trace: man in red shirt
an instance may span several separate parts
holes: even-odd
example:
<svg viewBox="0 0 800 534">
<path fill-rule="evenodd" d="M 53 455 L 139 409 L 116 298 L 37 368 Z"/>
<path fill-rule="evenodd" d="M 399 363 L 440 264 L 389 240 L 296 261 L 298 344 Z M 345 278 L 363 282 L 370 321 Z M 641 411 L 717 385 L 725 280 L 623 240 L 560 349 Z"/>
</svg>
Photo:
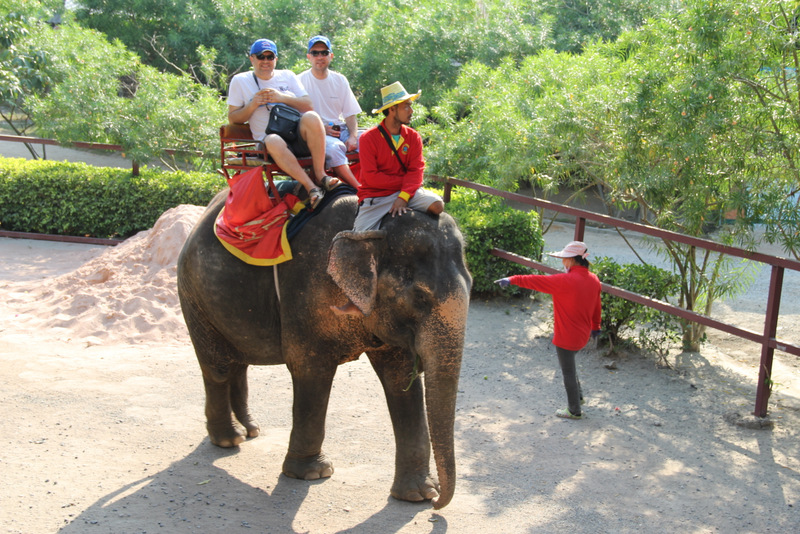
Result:
<svg viewBox="0 0 800 534">
<path fill-rule="evenodd" d="M 382 105 L 372 113 L 384 112 L 385 118 L 381 124 L 366 131 L 359 139 L 360 167 L 360 185 L 358 189 L 359 209 L 353 231 L 366 231 L 380 228 L 381 220 L 387 213 L 399 217 L 410 209 L 437 215 L 443 211 L 444 204 L 440 196 L 421 187 L 425 163 L 422 152 L 422 141 L 420 135 L 409 126 L 413 112 L 412 103 L 422 93 L 409 94 L 398 81 L 381 89 Z"/>
<path fill-rule="evenodd" d="M 359 206 L 354 225 L 354 232 L 361 232 L 379 229 L 384 215 L 400 216 L 411 209 L 437 216 L 444 210 L 444 203 L 440 196 L 421 187 L 425 162 L 422 153 L 422 141 L 420 135 L 409 126 L 413 114 L 412 103 L 422 93 L 409 94 L 398 81 L 381 89 L 382 105 L 372 113 L 384 112 L 385 119 L 377 126 L 369 129 L 359 137 L 360 171 L 358 194 Z M 361 311 L 352 301 L 342 306 L 330 306 L 335 314 L 362 315 Z"/>
<path fill-rule="evenodd" d="M 516 275 L 494 281 L 503 288 L 511 284 L 553 295 L 554 323 L 554 335 L 553 340 L 561 367 L 568 400 L 568 408 L 556 411 L 558 417 L 570 419 L 582 419 L 581 405 L 583 398 L 575 364 L 575 354 L 584 347 L 592 335 L 599 333 L 601 317 L 601 286 L 598 277 L 589 271 L 588 250 L 584 242 L 572 241 L 561 251 L 548 255 L 562 259 L 562 264 L 567 272 L 551 275 Z"/>
</svg>

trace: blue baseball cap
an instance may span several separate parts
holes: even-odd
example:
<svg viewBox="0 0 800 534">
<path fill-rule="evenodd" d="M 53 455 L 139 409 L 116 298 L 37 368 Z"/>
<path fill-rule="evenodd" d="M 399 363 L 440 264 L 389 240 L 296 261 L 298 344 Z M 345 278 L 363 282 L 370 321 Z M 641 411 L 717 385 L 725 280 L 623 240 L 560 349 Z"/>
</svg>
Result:
<svg viewBox="0 0 800 534">
<path fill-rule="evenodd" d="M 252 45 L 250 51 L 250 55 L 257 55 L 262 53 L 266 51 L 272 51 L 277 57 L 278 53 L 276 44 L 272 41 L 267 39 L 257 39 Z"/>
<path fill-rule="evenodd" d="M 309 40 L 308 47 L 309 52 L 313 46 L 317 43 L 321 43 L 325 44 L 328 50 L 332 50 L 331 42 L 326 36 L 318 35 L 313 37 Z"/>
</svg>

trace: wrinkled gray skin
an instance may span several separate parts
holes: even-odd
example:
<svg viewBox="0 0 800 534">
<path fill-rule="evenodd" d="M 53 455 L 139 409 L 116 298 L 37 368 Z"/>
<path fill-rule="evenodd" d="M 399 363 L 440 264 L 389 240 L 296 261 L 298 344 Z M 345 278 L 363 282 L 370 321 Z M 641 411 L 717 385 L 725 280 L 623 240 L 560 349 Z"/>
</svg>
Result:
<svg viewBox="0 0 800 534">
<path fill-rule="evenodd" d="M 462 235 L 450 215 L 433 216 L 412 212 L 396 218 L 386 217 L 383 230 L 356 236 L 351 230 L 356 212 L 356 196 L 340 197 L 310 221 L 290 243 L 294 259 L 278 266 L 280 305 L 271 267 L 249 266 L 224 250 L 213 233 L 213 224 L 225 198 L 222 192 L 210 205 L 187 240 L 178 261 L 178 287 L 182 309 L 201 369 L 205 386 L 207 427 L 211 443 L 229 448 L 259 434 L 259 426 L 248 408 L 247 366 L 285 364 L 291 373 L 294 393 L 293 426 L 282 472 L 290 477 L 310 480 L 333 475 L 333 464 L 322 452 L 328 399 L 337 366 L 366 353 L 383 386 L 395 434 L 396 450 L 395 478 L 390 494 L 399 499 L 414 501 L 432 499 L 435 509 L 449 504 L 455 488 L 454 434 L 455 406 L 472 277 L 465 266 Z M 365 313 L 361 315 L 335 315 L 329 307 L 344 305 L 349 297 Z M 411 380 L 418 357 L 417 371 L 424 372 L 425 396 L 420 378 Z M 429 469 L 431 445 L 439 482 Z"/>
</svg>

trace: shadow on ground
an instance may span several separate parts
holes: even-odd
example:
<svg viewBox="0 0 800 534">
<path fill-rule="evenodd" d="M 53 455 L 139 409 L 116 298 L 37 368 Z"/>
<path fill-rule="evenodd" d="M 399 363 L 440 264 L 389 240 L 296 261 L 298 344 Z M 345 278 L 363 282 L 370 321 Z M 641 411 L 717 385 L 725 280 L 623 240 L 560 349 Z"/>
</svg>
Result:
<svg viewBox="0 0 800 534">
<path fill-rule="evenodd" d="M 234 531 L 244 528 L 254 532 L 334 532 L 324 526 L 324 512 L 315 529 L 308 530 L 295 524 L 299 511 L 315 486 L 333 483 L 330 479 L 315 481 L 301 481 L 279 475 L 273 485 L 268 484 L 261 488 L 246 483 L 215 464 L 238 455 L 240 449 L 222 449 L 212 446 L 207 438 L 186 457 L 172 464 L 166 469 L 123 486 L 109 493 L 87 508 L 58 532 L 65 533 L 107 532 L 117 534 L 137 532 L 219 532 Z M 408 521 L 409 515 L 430 507 L 430 503 L 406 503 L 387 498 L 386 505 L 362 523 L 338 532 L 398 532 Z M 432 533 L 447 531 L 447 522 L 443 518 L 432 524 Z"/>
</svg>

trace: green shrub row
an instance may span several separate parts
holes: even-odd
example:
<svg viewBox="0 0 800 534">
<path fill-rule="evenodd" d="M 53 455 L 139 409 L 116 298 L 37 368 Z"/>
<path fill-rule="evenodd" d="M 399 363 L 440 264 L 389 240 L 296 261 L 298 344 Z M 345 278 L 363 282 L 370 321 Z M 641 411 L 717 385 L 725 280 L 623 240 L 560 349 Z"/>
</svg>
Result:
<svg viewBox="0 0 800 534">
<path fill-rule="evenodd" d="M 152 227 L 163 212 L 180 204 L 205 205 L 227 184 L 223 178 L 215 174 L 177 171 L 171 172 L 145 168 L 136 177 L 128 170 L 93 166 L 86 164 L 10 158 L 0 158 L 0 230 L 82 236 L 124 238 Z M 509 275 L 527 273 L 527 269 L 489 254 L 489 250 L 496 247 L 535 259 L 541 256 L 543 242 L 537 213 L 519 211 L 508 207 L 502 199 L 472 190 L 454 189 L 446 209 L 458 222 L 465 237 L 467 262 L 474 279 L 473 291 L 484 294 L 501 294 L 493 280 Z"/>
<path fill-rule="evenodd" d="M 502 291 L 493 281 L 502 277 L 517 274 L 529 274 L 529 269 L 489 254 L 491 248 L 498 248 L 537 260 L 541 257 L 544 243 L 541 233 L 538 214 L 534 211 L 524 212 L 508 207 L 501 198 L 468 189 L 454 188 L 446 209 L 457 221 L 465 238 L 467 263 L 473 278 L 473 292 L 486 295 L 501 294 L 517 294 L 520 290 L 514 286 Z"/>
<path fill-rule="evenodd" d="M 144 168 L 138 176 L 133 176 L 130 170 L 93 166 L 86 164 L 12 158 L 0 158 L 0 228 L 4 230 L 65 235 L 124 238 L 152 227 L 163 212 L 180 204 L 206 205 L 214 195 L 228 185 L 221 176 L 208 173 L 172 171 Z"/>
</svg>

